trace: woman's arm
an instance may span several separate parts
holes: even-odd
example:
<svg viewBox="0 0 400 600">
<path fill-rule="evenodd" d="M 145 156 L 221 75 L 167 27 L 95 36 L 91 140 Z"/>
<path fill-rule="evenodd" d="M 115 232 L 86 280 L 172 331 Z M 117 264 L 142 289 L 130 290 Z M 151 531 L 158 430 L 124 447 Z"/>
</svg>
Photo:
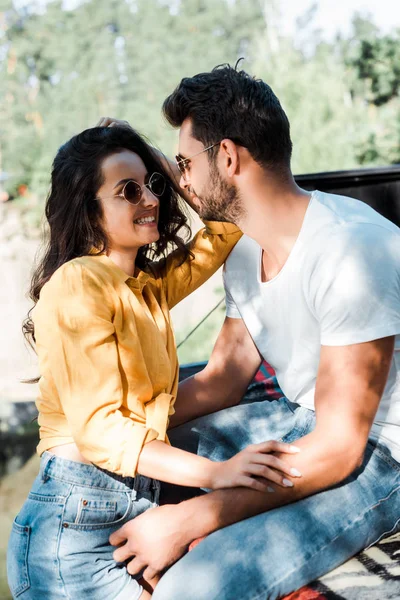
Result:
<svg viewBox="0 0 400 600">
<path fill-rule="evenodd" d="M 123 415 L 121 410 L 124 390 L 119 367 L 119 359 L 113 320 L 113 307 L 109 300 L 111 291 L 104 282 L 82 264 L 71 261 L 56 272 L 49 283 L 42 290 L 40 300 L 35 310 L 34 319 L 39 359 L 50 371 L 74 440 L 84 457 L 100 467 L 125 476 L 134 476 L 139 472 L 150 477 L 182 485 L 215 489 L 238 486 L 243 486 L 265 491 L 268 482 L 251 477 L 255 474 L 281 484 L 284 476 L 276 471 L 282 466 L 270 452 L 291 452 L 290 447 L 273 442 L 248 448 L 227 461 L 218 463 L 169 446 L 165 441 L 165 434 L 150 428 L 145 423 Z"/>
<path fill-rule="evenodd" d="M 187 246 L 193 256 L 182 262 L 182 254 L 180 250 L 171 253 L 166 259 L 163 269 L 163 285 L 168 305 L 170 309 L 199 287 L 206 281 L 221 267 L 240 238 L 243 234 L 233 223 L 211 222 L 206 221 L 204 228 L 199 231 Z"/>
</svg>

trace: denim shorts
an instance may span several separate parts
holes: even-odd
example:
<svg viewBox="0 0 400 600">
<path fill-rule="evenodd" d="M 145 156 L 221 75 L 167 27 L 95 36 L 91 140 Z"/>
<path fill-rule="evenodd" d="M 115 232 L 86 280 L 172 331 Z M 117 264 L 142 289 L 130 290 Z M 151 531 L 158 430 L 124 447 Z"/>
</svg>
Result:
<svg viewBox="0 0 400 600">
<path fill-rule="evenodd" d="M 143 591 L 138 581 L 127 572 L 125 564 L 114 562 L 112 554 L 115 549 L 109 542 L 109 536 L 129 520 L 158 505 L 159 501 L 160 485 L 158 481 L 139 475 L 134 478 L 120 476 L 91 465 L 68 460 L 45 451 L 41 456 L 40 471 L 22 508 L 14 521 L 7 551 L 7 576 L 13 598 L 24 600 L 94 599 L 99 600 L 137 600 Z"/>
</svg>

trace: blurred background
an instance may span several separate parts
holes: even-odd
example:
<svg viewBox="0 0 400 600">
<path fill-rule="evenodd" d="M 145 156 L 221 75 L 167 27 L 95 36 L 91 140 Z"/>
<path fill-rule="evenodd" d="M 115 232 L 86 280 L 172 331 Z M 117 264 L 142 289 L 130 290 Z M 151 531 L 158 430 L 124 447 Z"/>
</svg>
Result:
<svg viewBox="0 0 400 600">
<path fill-rule="evenodd" d="M 102 115 L 126 119 L 168 155 L 176 153 L 178 135 L 163 120 L 160 109 L 164 99 L 182 78 L 243 57 L 241 68 L 267 81 L 281 100 L 291 123 L 294 146 L 293 167 L 295 175 L 400 163 L 400 4 L 387 0 L 319 0 L 145 0 L 84 0 L 46 1 L 0 0 L 0 436 L 1 501 L 0 599 L 10 598 L 5 580 L 4 555 L 10 524 L 25 496 L 37 468 L 36 457 L 28 461 L 33 447 L 25 441 L 37 437 L 34 406 L 35 386 L 21 383 L 21 379 L 37 376 L 35 357 L 24 345 L 20 325 L 31 304 L 26 296 L 31 270 L 40 247 L 43 228 L 43 208 L 48 188 L 51 163 L 59 146 L 71 136 L 95 124 Z M 173 315 L 178 343 L 223 296 L 220 272 L 193 296 L 176 307 Z M 224 316 L 223 305 L 179 349 L 181 364 L 207 359 Z M 10 432 L 21 438 L 11 449 L 7 444 Z M 200 225 L 193 217 L 193 231 Z"/>
</svg>

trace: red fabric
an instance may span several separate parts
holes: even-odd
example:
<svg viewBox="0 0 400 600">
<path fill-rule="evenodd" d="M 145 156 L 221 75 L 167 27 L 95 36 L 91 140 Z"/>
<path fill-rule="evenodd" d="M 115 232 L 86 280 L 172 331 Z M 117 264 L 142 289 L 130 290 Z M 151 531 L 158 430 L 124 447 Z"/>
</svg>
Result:
<svg viewBox="0 0 400 600">
<path fill-rule="evenodd" d="M 190 551 L 194 549 L 206 536 L 203 536 L 193 541 L 190 545 L 188 549 L 188 551 Z"/>
<path fill-rule="evenodd" d="M 315 591 L 310 588 L 306 586 L 297 591 L 292 593 L 285 597 L 281 600 L 326 600 L 326 596 L 317 591 Z"/>
</svg>

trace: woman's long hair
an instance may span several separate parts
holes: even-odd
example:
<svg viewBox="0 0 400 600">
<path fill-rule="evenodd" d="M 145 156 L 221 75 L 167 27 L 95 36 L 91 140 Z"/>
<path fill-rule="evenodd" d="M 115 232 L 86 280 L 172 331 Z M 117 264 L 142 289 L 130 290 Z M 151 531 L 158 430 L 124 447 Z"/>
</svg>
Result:
<svg viewBox="0 0 400 600">
<path fill-rule="evenodd" d="M 190 234 L 187 218 L 180 208 L 176 186 L 151 147 L 136 131 L 125 127 L 96 127 L 84 131 L 67 142 L 59 149 L 53 164 L 50 189 L 45 208 L 45 214 L 49 227 L 49 237 L 43 257 L 33 274 L 29 294 L 35 305 L 38 301 L 41 289 L 59 267 L 74 258 L 87 255 L 94 246 L 101 253 L 108 251 L 108 239 L 102 225 L 102 213 L 101 204 L 96 199 L 98 191 L 103 183 L 102 164 L 105 158 L 123 150 L 132 151 L 140 157 L 149 173 L 157 172 L 162 174 L 168 183 L 160 202 L 158 228 L 160 236 L 156 243 L 139 248 L 135 264 L 142 269 L 146 269 L 153 261 L 166 256 L 167 248 L 178 248 L 181 252 L 183 261 L 190 258 L 190 254 L 178 232 L 182 227 Z M 23 325 L 23 333 L 31 345 L 35 342 L 34 325 L 29 313 Z"/>
</svg>

